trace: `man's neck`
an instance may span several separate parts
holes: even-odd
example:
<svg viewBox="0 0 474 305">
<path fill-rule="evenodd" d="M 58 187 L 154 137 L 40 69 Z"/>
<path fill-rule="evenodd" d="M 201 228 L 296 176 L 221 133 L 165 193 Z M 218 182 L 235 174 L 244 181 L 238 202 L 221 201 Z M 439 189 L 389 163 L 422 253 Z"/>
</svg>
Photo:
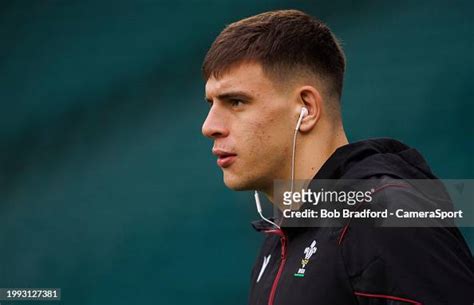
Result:
<svg viewBox="0 0 474 305">
<path fill-rule="evenodd" d="M 335 132 L 326 136 L 322 136 L 314 139 L 307 139 L 306 143 L 304 142 L 306 139 L 302 139 L 300 152 L 296 152 L 295 169 L 295 179 L 304 180 L 311 180 L 319 171 L 324 164 L 339 147 L 346 145 L 348 141 L 344 131 L 342 127 Z"/>
<path fill-rule="evenodd" d="M 310 181 L 319 171 L 324 164 L 339 147 L 346 145 L 348 141 L 342 126 L 329 133 L 320 133 L 317 137 L 315 132 L 313 135 L 299 135 L 297 139 L 295 159 L 295 181 Z M 272 184 L 272 189 L 264 192 L 269 200 L 274 204 L 274 190 Z M 291 177 L 290 173 L 287 179 L 290 183 Z"/>
</svg>

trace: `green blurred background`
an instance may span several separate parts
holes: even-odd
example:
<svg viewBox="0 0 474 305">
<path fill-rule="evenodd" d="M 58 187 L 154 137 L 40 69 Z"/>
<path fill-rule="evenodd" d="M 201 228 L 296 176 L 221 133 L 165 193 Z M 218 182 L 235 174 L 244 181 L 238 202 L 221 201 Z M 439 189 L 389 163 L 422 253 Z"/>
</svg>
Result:
<svg viewBox="0 0 474 305">
<path fill-rule="evenodd" d="M 209 46 L 226 24 L 268 10 L 291 8 L 301 9 L 327 22 L 343 43 L 348 61 L 343 100 L 345 126 L 351 141 L 372 137 L 386 136 L 397 138 L 420 150 L 440 178 L 473 179 L 473 23 L 471 1 L 324 1 L 302 2 L 280 1 L 88 1 L 0 1 L 0 287 L 62 287 L 62 304 L 246 304 L 250 270 L 262 238 L 251 229 L 249 222 L 257 218 L 251 192 L 231 192 L 225 188 L 220 171 L 211 152 L 212 142 L 201 135 L 200 130 L 208 108 L 204 101 L 204 84 L 200 75 L 200 65 Z M 474 244 L 474 230 L 465 227 L 464 233 L 470 244 Z"/>
</svg>

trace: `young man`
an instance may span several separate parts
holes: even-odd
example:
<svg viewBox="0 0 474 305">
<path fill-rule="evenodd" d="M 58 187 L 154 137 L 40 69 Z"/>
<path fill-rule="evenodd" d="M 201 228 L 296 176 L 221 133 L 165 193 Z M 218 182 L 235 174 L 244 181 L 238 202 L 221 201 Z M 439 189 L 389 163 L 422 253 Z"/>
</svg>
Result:
<svg viewBox="0 0 474 305">
<path fill-rule="evenodd" d="M 211 107 L 202 128 L 203 134 L 215 141 L 212 151 L 217 157 L 217 163 L 222 168 L 225 185 L 234 190 L 258 190 L 276 205 L 274 183 L 275 179 L 290 180 L 294 171 L 294 179 L 318 181 L 324 179 L 368 179 L 375 182 L 380 196 L 375 206 L 394 206 L 401 200 L 406 204 L 419 200 L 430 202 L 423 194 L 413 188 L 393 184 L 394 179 L 436 179 L 419 152 L 397 141 L 389 139 L 375 139 L 348 144 L 341 118 L 340 103 L 345 65 L 344 54 L 336 39 L 326 25 L 302 12 L 294 10 L 285 10 L 264 13 L 238 21 L 226 27 L 214 41 L 204 60 L 203 72 L 206 82 L 206 99 Z M 289 305 L 320 304 L 327 305 L 374 304 L 474 304 L 473 263 L 471 253 L 456 227 L 421 227 L 403 228 L 368 226 L 361 221 L 355 221 L 339 227 L 317 227 L 311 226 L 285 227 L 280 220 L 269 221 L 263 220 L 254 223 L 254 227 L 267 235 L 252 272 L 249 304 Z M 292 163 L 294 143 L 297 148 L 293 168 Z M 295 128 L 299 135 L 294 142 Z"/>
</svg>

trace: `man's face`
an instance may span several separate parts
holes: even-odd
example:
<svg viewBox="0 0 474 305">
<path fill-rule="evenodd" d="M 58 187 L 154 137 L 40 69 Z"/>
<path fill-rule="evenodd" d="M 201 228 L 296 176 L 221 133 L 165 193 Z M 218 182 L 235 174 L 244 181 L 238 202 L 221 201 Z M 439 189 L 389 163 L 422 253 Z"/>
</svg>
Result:
<svg viewBox="0 0 474 305">
<path fill-rule="evenodd" d="M 244 63 L 234 67 L 218 79 L 213 77 L 209 78 L 206 84 L 206 99 L 211 105 L 208 115 L 202 127 L 202 134 L 214 140 L 213 153 L 218 156 L 217 163 L 222 169 L 226 186 L 235 190 L 271 190 L 274 179 L 288 179 L 290 167 L 292 133 L 296 123 L 295 114 L 292 110 L 289 93 L 279 87 L 264 74 L 260 64 L 256 63 Z"/>
</svg>

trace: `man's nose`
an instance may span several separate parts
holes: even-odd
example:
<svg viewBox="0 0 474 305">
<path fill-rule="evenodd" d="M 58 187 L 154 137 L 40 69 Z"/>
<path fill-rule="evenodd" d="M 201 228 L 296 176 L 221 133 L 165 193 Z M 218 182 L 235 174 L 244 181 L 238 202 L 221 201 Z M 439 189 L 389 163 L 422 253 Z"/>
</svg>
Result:
<svg viewBox="0 0 474 305">
<path fill-rule="evenodd" d="M 226 137 L 229 133 L 228 129 L 225 124 L 225 118 L 212 106 L 202 126 L 202 134 L 207 137 L 212 139 L 222 137 Z"/>
</svg>

